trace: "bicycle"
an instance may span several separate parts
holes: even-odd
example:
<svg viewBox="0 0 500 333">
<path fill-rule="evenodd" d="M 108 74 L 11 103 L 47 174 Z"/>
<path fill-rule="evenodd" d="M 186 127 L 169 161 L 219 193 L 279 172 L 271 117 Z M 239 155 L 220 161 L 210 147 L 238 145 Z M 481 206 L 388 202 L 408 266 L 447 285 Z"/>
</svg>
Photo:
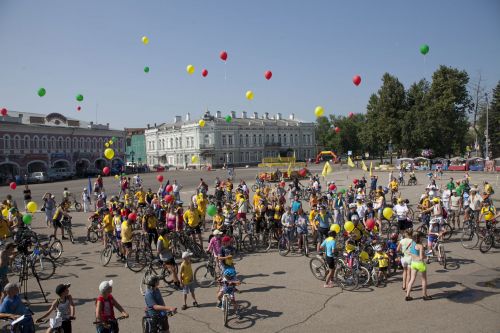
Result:
<svg viewBox="0 0 500 333">
<path fill-rule="evenodd" d="M 92 323 L 98 327 L 104 327 L 104 328 L 109 330 L 109 333 L 118 333 L 118 321 L 128 318 L 129 317 L 121 316 L 113 320 L 101 321 L 95 321 Z"/>
<path fill-rule="evenodd" d="M 212 286 L 216 283 L 220 276 L 219 272 L 217 270 L 217 266 L 216 259 L 211 252 L 208 257 L 208 261 L 195 269 L 194 274 L 194 279 L 197 284 L 202 288 L 207 288 Z"/>
<path fill-rule="evenodd" d="M 311 272 L 316 279 L 323 281 L 325 281 L 329 268 L 324 257 L 324 256 L 317 255 L 317 256 L 310 259 L 309 264 L 309 265 Z"/>
<path fill-rule="evenodd" d="M 344 253 L 344 258 L 338 260 L 338 264 L 334 274 L 334 278 L 339 284 L 343 290 L 351 291 L 355 289 L 360 285 L 363 286 L 367 286 L 370 281 L 371 275 L 367 268 L 361 265 L 360 266 L 359 253 L 359 248 L 357 248 L 349 253 Z"/>
<path fill-rule="evenodd" d="M 492 247 L 497 247 L 497 245 L 500 245 L 500 229 L 496 228 L 495 227 L 496 220 L 493 223 L 487 222 L 486 230 L 484 236 L 481 240 L 479 244 L 479 249 L 481 253 L 485 253 L 489 251 Z"/>
<path fill-rule="evenodd" d="M 159 259 L 155 259 L 149 262 L 148 267 L 144 273 L 140 283 L 140 293 L 144 296 L 146 291 L 148 287 L 147 282 L 151 276 L 157 276 L 161 279 L 168 285 L 172 284 L 173 280 L 166 280 L 170 277 L 171 273 Z M 175 264 L 175 271 L 177 271 L 177 264 Z"/>
<path fill-rule="evenodd" d="M 430 254 L 426 254 L 426 262 L 428 265 L 431 261 L 431 258 L 435 257 L 433 253 L 437 253 L 437 257 L 438 261 L 443 267 L 445 270 L 447 263 L 446 254 L 443 243 L 442 236 L 439 236 L 437 240 L 432 244 L 432 250 Z"/>
<path fill-rule="evenodd" d="M 469 220 L 463 222 L 461 241 L 462 246 L 466 249 L 472 249 L 478 245 L 482 232 L 479 228 L 477 224 L 473 219 L 469 219 Z"/>
<path fill-rule="evenodd" d="M 94 219 L 88 229 L 88 233 L 90 242 L 95 243 L 99 240 L 103 240 L 103 232 L 101 226 L 100 228 L 101 221 L 98 219 Z"/>
<path fill-rule="evenodd" d="M 25 330 L 34 332 L 36 331 L 34 322 L 32 320 L 29 322 L 22 324 L 21 324 L 19 319 L 28 318 L 32 318 L 33 313 L 30 308 L 29 310 L 30 314 L 26 314 L 22 316 L 15 320 L 14 320 L 7 318 L 0 319 L 2 321 L 3 321 L 7 322 L 7 326 L 2 327 L 0 332 L 19 333 L 21 333 L 27 331 Z"/>
<path fill-rule="evenodd" d="M 278 251 L 281 256 L 286 256 L 292 249 L 293 251 L 293 246 L 294 236 L 295 230 L 291 229 L 295 227 L 289 227 L 283 226 L 284 229 L 282 234 L 278 242 Z M 292 233 L 291 237 L 292 239 L 291 240 L 288 233 Z M 292 230 L 287 230 L 290 229 Z"/>
<path fill-rule="evenodd" d="M 386 277 L 385 276 L 380 269 L 379 264 L 377 260 L 373 260 L 371 263 L 371 268 L 372 266 L 370 277 L 373 283 L 376 287 L 380 287 L 381 284 L 385 287 L 387 283 Z"/>
<path fill-rule="evenodd" d="M 38 241 L 35 243 L 35 247 L 39 249 L 42 255 L 47 256 L 49 256 L 52 260 L 56 261 L 61 257 L 63 250 L 63 246 L 60 240 L 59 240 L 52 235 L 51 234 L 48 241 L 42 242 Z"/>
<path fill-rule="evenodd" d="M 443 240 L 447 240 L 446 241 L 450 240 L 453 233 L 453 229 L 449 223 L 444 219 L 440 222 L 440 229 L 442 230 Z M 421 232 L 422 234 L 427 235 L 428 233 L 428 225 L 424 223 L 423 224 L 419 226 L 416 230 L 417 232 Z"/>
<path fill-rule="evenodd" d="M 410 177 L 407 183 L 408 186 L 415 186 L 417 185 L 417 181 L 416 177 Z"/>
<path fill-rule="evenodd" d="M 153 333 L 162 332 L 163 328 L 160 322 L 156 323 L 156 327 L 153 327 L 154 323 L 154 319 L 148 314 L 147 310 L 145 310 L 145 314 L 142 318 L 142 332 L 145 333 Z M 172 312 L 170 311 L 163 311 L 165 316 L 170 317 L 171 317 L 178 312 L 176 311 Z"/>
<path fill-rule="evenodd" d="M 61 223 L 65 232 L 66 232 L 71 242 L 72 243 L 74 244 L 75 243 L 74 238 L 72 231 L 72 226 L 71 222 L 72 218 L 69 216 L 64 215 L 61 221 Z"/>
<path fill-rule="evenodd" d="M 125 258 L 121 252 L 121 250 L 117 239 L 114 235 L 112 239 L 108 239 L 108 242 L 100 254 L 100 259 L 102 266 L 106 267 L 109 263 L 113 253 L 117 253 L 116 254 L 121 260 L 125 260 Z"/>
<path fill-rule="evenodd" d="M 57 327 L 51 327 L 51 333 L 65 333 L 65 332 L 61 324 L 62 324 L 62 319 L 43 319 L 45 320 L 37 321 L 37 323 L 45 324 L 49 323 L 53 320 L 57 326 L 57 321 L 59 324 L 59 326 Z M 75 317 L 70 317 L 70 320 L 75 320 Z"/>
</svg>

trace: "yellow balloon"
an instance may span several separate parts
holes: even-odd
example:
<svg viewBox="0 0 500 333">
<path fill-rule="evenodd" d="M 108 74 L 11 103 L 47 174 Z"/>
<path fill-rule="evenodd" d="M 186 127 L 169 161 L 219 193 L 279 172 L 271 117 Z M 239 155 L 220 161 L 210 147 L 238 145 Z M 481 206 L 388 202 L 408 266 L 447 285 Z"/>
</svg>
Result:
<svg viewBox="0 0 500 333">
<path fill-rule="evenodd" d="M 332 224 L 330 227 L 330 231 L 336 231 L 334 232 L 339 233 L 341 229 L 340 225 L 336 224 Z"/>
<path fill-rule="evenodd" d="M 116 177 L 114 178 L 118 180 L 119 178 L 119 176 L 118 175 L 113 176 Z"/>
<path fill-rule="evenodd" d="M 191 159 L 192 163 L 194 163 L 198 162 L 198 157 L 194 155 L 193 155 Z"/>
<path fill-rule="evenodd" d="M 348 221 L 344 224 L 344 229 L 349 232 L 351 232 L 354 228 L 355 227 L 353 223 L 354 222 Z"/>
<path fill-rule="evenodd" d="M 26 207 L 28 211 L 32 213 L 36 212 L 37 208 L 37 206 L 36 202 L 32 201 L 30 201 L 27 205 Z"/>
<path fill-rule="evenodd" d="M 142 39 L 142 43 L 146 45 L 149 43 L 149 40 L 147 36 L 143 36 Z"/>
<path fill-rule="evenodd" d="M 109 145 L 113 145 L 114 142 L 111 140 L 109 141 Z"/>
<path fill-rule="evenodd" d="M 320 117 L 323 116 L 324 112 L 324 110 L 322 106 L 318 106 L 316 107 L 314 112 L 315 112 L 316 117 Z"/>
<path fill-rule="evenodd" d="M 195 68 L 194 66 L 190 64 L 190 66 L 189 64 L 186 68 L 186 70 L 190 75 L 194 73 L 195 72 Z"/>
<path fill-rule="evenodd" d="M 2 210 L 2 215 L 7 218 L 8 216 L 9 211 L 8 210 L 7 208 L 6 208 Z"/>
<path fill-rule="evenodd" d="M 109 147 L 109 143 L 107 142 L 104 144 L 106 148 Z"/>
<path fill-rule="evenodd" d="M 109 148 L 107 148 L 104 152 L 105 157 L 110 160 L 114 157 L 115 154 L 113 149 Z"/>
<path fill-rule="evenodd" d="M 199 120 L 199 125 L 200 127 L 204 127 L 206 123 L 205 120 L 201 119 L 203 120 Z"/>
<path fill-rule="evenodd" d="M 392 208 L 388 207 L 387 207 L 385 208 L 384 208 L 383 212 L 383 216 L 388 220 L 393 216 L 393 212 Z"/>
<path fill-rule="evenodd" d="M 246 92 L 246 98 L 249 100 L 253 100 L 254 96 L 254 95 L 253 91 L 250 90 Z"/>
</svg>

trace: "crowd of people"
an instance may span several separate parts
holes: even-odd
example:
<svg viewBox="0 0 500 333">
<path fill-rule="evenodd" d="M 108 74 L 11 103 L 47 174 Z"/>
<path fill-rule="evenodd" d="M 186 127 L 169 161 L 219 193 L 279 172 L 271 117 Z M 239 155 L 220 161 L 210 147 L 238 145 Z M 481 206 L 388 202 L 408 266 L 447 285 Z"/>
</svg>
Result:
<svg viewBox="0 0 500 333">
<path fill-rule="evenodd" d="M 461 226 L 461 221 L 469 220 L 494 222 L 499 216 L 491 203 L 492 186 L 485 181 L 482 189 L 470 183 L 468 176 L 456 183 L 452 177 L 443 189 L 436 185 L 436 180 L 433 175 L 421 196 L 415 200 L 416 213 L 400 192 L 402 173 L 398 179 L 391 174 L 387 186 L 380 185 L 378 176 L 364 177 L 341 189 L 332 181 L 322 184 L 319 175 L 312 175 L 302 184 L 298 178 L 292 178 L 288 186 L 283 179 L 273 185 L 258 178 L 254 194 L 242 179 L 236 186 L 231 178 L 215 180 L 212 195 L 209 185 L 202 179 L 187 203 L 181 201 L 182 186 L 175 180 L 164 184 L 162 178 L 157 191 L 145 190 L 139 174 L 132 178 L 119 177 L 119 193 L 115 196 L 107 197 L 102 178 L 98 177 L 91 195 L 87 187 L 82 190 L 83 210 L 90 213 L 87 240 L 92 230 L 102 230 L 102 245 L 117 241 L 120 259 L 127 267 L 127 260 L 134 248 L 134 238 L 144 235 L 151 250 L 169 272 L 173 288 L 184 293 L 183 311 L 188 308 L 187 300 L 190 294 L 195 308 L 199 306 L 196 297 L 190 250 L 177 254 L 172 241 L 174 234 L 185 232 L 192 242 L 215 258 L 220 289 L 216 297 L 218 307 L 222 307 L 222 296 L 227 293 L 237 315 L 241 316 L 235 297 L 239 283 L 233 259 L 237 251 L 235 232 L 237 224 L 254 226 L 257 237 L 272 230 L 278 240 L 284 238 L 296 246 L 295 251 L 306 253 L 303 235 L 312 240 L 317 255 L 324 259 L 329 270 L 325 279 L 324 288 L 332 288 L 336 285 L 335 272 L 341 258 L 346 262 L 358 255 L 361 261 L 372 262 L 377 267 L 378 281 L 386 281 L 392 267 L 401 268 L 403 272 L 402 287 L 407 301 L 412 300 L 411 293 L 417 274 L 421 273 L 423 300 L 433 299 L 427 293 L 426 258 L 433 255 L 433 244 L 446 232 L 442 227 L 446 221 L 457 231 Z M 8 282 L 7 276 L 9 261 L 15 254 L 16 237 L 13 242 L 7 244 L 0 254 L 0 281 L 4 294 L 0 312 L 0 318 L 16 319 L 21 315 L 26 315 L 23 320 L 29 321 L 31 317 L 27 308 L 20 303 L 18 285 Z M 105 333 L 119 327 L 113 308 L 121 312 L 122 317 L 128 317 L 128 313 L 112 295 L 113 281 L 105 281 L 100 284 L 96 307 L 97 332 Z M 173 306 L 166 306 L 159 289 L 159 276 L 152 276 L 146 281 L 147 289 L 145 294 L 146 312 L 152 326 L 168 332 L 168 315 L 178 310 Z M 70 284 L 60 284 L 55 290 L 59 298 L 53 302 L 48 311 L 38 318 L 37 322 L 42 321 L 56 311 L 56 316 L 50 323 L 52 328 L 63 327 L 65 332 L 71 332 L 71 322 L 75 317 L 75 307 L 69 291 Z M 62 240 L 66 239 L 61 221 L 65 217 L 70 217 L 70 193 L 65 187 L 60 204 L 50 192 L 43 196 L 43 204 L 47 225 L 52 225 L 54 238 L 60 228 Z M 9 194 L 2 204 L 2 212 L 7 211 L 8 215 L 0 217 L 0 236 L 7 239 L 28 227 L 16 203 Z M 416 222 L 426 226 L 424 234 L 416 229 Z M 25 205 L 32 199 L 25 186 Z M 19 322 L 20 327 L 32 327 L 25 322 Z M 208 245 L 204 243 L 204 236 L 209 233 Z"/>
</svg>

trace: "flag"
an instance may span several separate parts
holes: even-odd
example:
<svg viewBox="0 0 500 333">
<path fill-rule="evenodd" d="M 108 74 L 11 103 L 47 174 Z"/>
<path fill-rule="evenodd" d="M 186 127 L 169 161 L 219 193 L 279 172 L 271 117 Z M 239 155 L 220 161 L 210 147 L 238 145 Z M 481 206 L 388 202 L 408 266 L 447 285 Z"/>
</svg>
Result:
<svg viewBox="0 0 500 333">
<path fill-rule="evenodd" d="M 349 155 L 348 159 L 348 163 L 347 163 L 349 167 L 350 167 L 354 168 L 355 166 L 355 165 Z"/>
<path fill-rule="evenodd" d="M 89 196 L 91 195 L 92 191 L 92 185 L 90 175 L 88 178 L 88 190 Z"/>
<path fill-rule="evenodd" d="M 370 171 L 370 176 L 371 178 L 373 174 L 372 173 L 372 165 L 373 167 L 372 162 L 370 162 L 370 166 L 369 173 Z"/>
<path fill-rule="evenodd" d="M 288 177 L 291 177 L 292 168 L 292 164 L 290 161 L 287 172 L 288 173 Z"/>
<path fill-rule="evenodd" d="M 322 176 L 325 177 L 330 173 L 332 172 L 332 169 L 328 161 L 326 161 L 322 172 Z"/>
<path fill-rule="evenodd" d="M 364 171 L 368 171 L 368 169 L 366 165 L 362 159 L 361 167 Z"/>
</svg>

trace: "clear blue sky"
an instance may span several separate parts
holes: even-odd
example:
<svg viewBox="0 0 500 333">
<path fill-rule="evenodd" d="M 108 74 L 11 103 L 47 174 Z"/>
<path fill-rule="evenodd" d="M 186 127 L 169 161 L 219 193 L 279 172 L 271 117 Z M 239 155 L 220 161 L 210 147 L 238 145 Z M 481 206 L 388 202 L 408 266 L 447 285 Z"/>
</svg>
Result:
<svg viewBox="0 0 500 333">
<path fill-rule="evenodd" d="M 155 0 L 141 1 L 107 0 L 52 0 L 48 1 L 0 0 L 0 106 L 16 111 L 50 113 L 54 112 L 89 121 L 94 120 L 97 103 L 99 123 L 110 122 L 113 128 L 136 127 L 173 120 L 174 115 L 190 112 L 194 118 L 200 117 L 205 109 L 242 112 L 295 113 L 299 119 L 314 121 L 314 107 L 321 104 L 327 113 L 342 114 L 365 112 L 369 95 L 379 89 L 382 73 L 388 72 L 398 77 L 406 87 L 423 77 L 430 79 L 432 72 L 441 64 L 467 70 L 473 79 L 481 71 L 488 88 L 494 87 L 500 78 L 500 0 L 338 1 L 257 0 L 251 1 L 184 0 L 180 1 Z M 425 60 L 419 50 L 421 43 L 427 43 L 431 49 Z M 85 96 L 81 112 L 76 112 L 78 92 Z M 351 81 L 354 74 L 361 74 L 363 82 L 356 88 Z M 220 50 L 227 50 L 229 57 L 225 65 L 219 58 Z M 245 99 L 246 90 L 254 90 L 255 98 L 250 102 Z M 190 76 L 186 73 L 188 63 L 196 66 L 196 73 Z M 36 93 L 41 86 L 47 89 L 47 95 L 41 99 Z M 269 68 L 274 74 L 270 81 L 265 80 L 264 73 Z M 149 36 L 150 42 L 146 47 L 140 42 L 143 35 Z M 200 77 L 203 67 L 209 70 L 208 78 Z M 151 68 L 149 75 L 143 72 L 144 65 Z"/>
</svg>

